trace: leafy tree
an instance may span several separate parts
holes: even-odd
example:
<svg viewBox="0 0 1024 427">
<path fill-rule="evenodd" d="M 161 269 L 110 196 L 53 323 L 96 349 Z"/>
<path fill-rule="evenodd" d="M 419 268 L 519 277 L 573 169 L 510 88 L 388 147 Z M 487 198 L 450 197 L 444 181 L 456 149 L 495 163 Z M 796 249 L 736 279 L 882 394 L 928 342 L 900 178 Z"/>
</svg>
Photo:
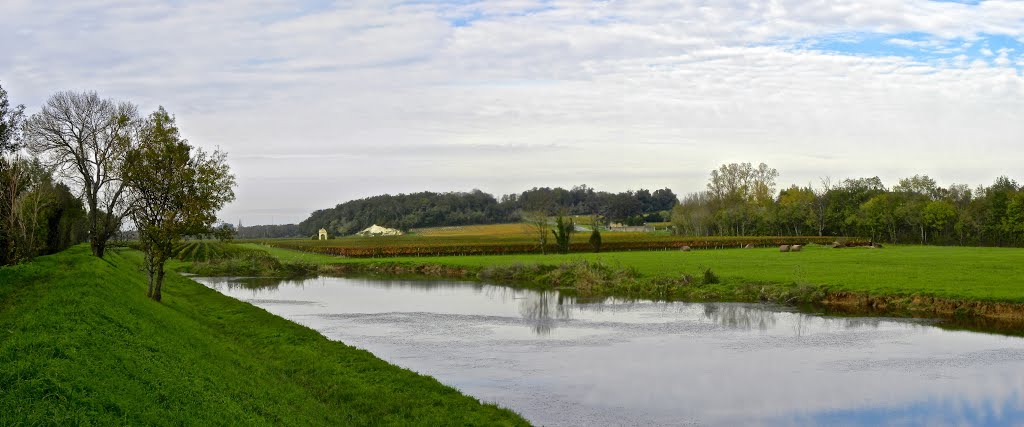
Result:
<svg viewBox="0 0 1024 427">
<path fill-rule="evenodd" d="M 829 191 L 827 196 L 828 202 L 828 209 L 826 213 L 826 226 L 833 234 L 846 235 L 857 235 L 860 222 L 859 214 L 861 205 L 873 197 L 886 191 L 881 179 L 876 176 L 868 178 L 845 179 L 838 185 L 833 186 Z"/>
<path fill-rule="evenodd" d="M 596 215 L 591 218 L 592 231 L 588 241 L 592 249 L 595 253 L 599 253 L 601 249 L 602 241 L 600 230 L 600 224 L 599 219 Z"/>
<path fill-rule="evenodd" d="M 0 157 L 14 152 L 18 150 L 21 134 L 21 128 L 24 117 L 24 105 L 11 106 L 8 97 L 7 91 L 0 84 Z"/>
<path fill-rule="evenodd" d="M 802 188 L 794 185 L 787 189 L 781 191 L 778 198 L 777 217 L 787 232 L 792 231 L 793 235 L 803 235 L 802 230 L 804 226 L 812 226 L 814 222 L 812 217 L 815 198 L 814 192 L 809 188 Z"/>
<path fill-rule="evenodd" d="M 575 224 L 572 218 L 560 213 L 556 218 L 555 226 L 552 232 L 554 235 L 556 243 L 560 253 L 567 254 L 570 248 L 571 235 L 575 232 Z"/>
<path fill-rule="evenodd" d="M 16 259 L 16 237 L 15 232 L 18 218 L 17 211 L 17 202 L 25 187 L 24 169 L 15 162 L 9 161 L 7 157 L 17 151 L 20 138 L 21 123 L 23 119 L 24 106 L 20 105 L 11 107 L 6 90 L 0 85 L 0 220 L 3 225 L 0 229 L 0 265 L 5 265 Z"/>
<path fill-rule="evenodd" d="M 927 203 L 923 209 L 923 219 L 925 224 L 929 229 L 939 233 L 944 233 L 954 222 L 958 216 L 956 209 L 953 204 L 945 200 L 934 200 Z"/>
<path fill-rule="evenodd" d="M 65 185 L 54 182 L 52 175 L 37 159 L 15 158 L 10 161 L 0 161 L 0 224 L 0 265 L 26 260 L 42 254 L 53 253 L 84 240 L 83 229 L 84 210 L 81 203 Z"/>
<path fill-rule="evenodd" d="M 652 195 L 653 211 L 669 211 L 676 205 L 679 203 L 678 198 L 672 190 L 668 188 L 662 188 L 664 189 L 655 190 Z"/>
<path fill-rule="evenodd" d="M 1002 220 L 1003 228 L 1006 234 L 1012 238 L 1015 243 L 1019 243 L 1024 237 L 1024 191 L 1013 193 L 1008 197 L 1006 208 L 1006 213 Z"/>
<path fill-rule="evenodd" d="M 38 113 L 32 115 L 25 124 L 25 136 L 29 149 L 46 159 L 50 165 L 81 189 L 88 207 L 89 237 L 93 254 L 102 258 L 108 241 L 119 229 L 130 208 L 125 199 L 125 185 L 122 172 L 125 157 L 133 146 L 134 134 L 138 121 L 136 107 L 129 103 L 102 99 L 94 92 L 74 92 L 64 91 L 51 96 Z"/>
<path fill-rule="evenodd" d="M 982 225 L 982 232 L 991 244 L 1000 245 L 1006 244 L 1007 237 L 1011 237 L 1005 232 L 1007 220 L 1003 220 L 1007 214 L 1011 195 L 1017 192 L 1020 187 L 1016 181 L 1004 176 L 999 176 L 990 187 L 985 188 L 977 193 L 982 194 L 983 203 L 988 206 L 979 220 Z"/>
<path fill-rule="evenodd" d="M 604 210 L 600 214 L 611 221 L 625 223 L 630 218 L 641 214 L 643 206 L 632 191 L 628 191 L 626 192 L 613 195 L 607 199 Z"/>
<path fill-rule="evenodd" d="M 871 231 L 872 240 L 878 240 L 878 234 L 882 231 L 886 232 L 890 242 L 897 243 L 897 232 L 900 221 L 898 217 L 901 201 L 898 196 L 891 193 L 882 193 L 873 197 L 861 205 L 859 212 L 860 221 Z"/>
<path fill-rule="evenodd" d="M 940 194 L 940 189 L 937 185 L 935 180 L 925 175 L 914 175 L 913 177 L 905 178 L 900 180 L 897 186 L 894 187 L 892 191 L 915 194 L 928 199 L 938 199 Z"/>
<path fill-rule="evenodd" d="M 226 162 L 226 155 L 218 150 L 211 154 L 192 146 L 181 137 L 174 119 L 162 107 L 148 117 L 140 132 L 139 145 L 128 152 L 124 176 L 134 204 L 132 216 L 137 228 L 142 248 L 145 254 L 149 285 L 147 296 L 156 301 L 161 300 L 165 261 L 171 256 L 174 244 L 184 236 L 211 233 L 218 209 L 234 199 L 233 188 L 235 181 Z"/>
<path fill-rule="evenodd" d="M 762 219 L 767 207 L 774 201 L 775 180 L 778 176 L 778 171 L 761 162 L 756 169 L 749 163 L 722 164 L 718 169 L 711 172 L 707 188 L 716 204 L 716 216 L 719 222 L 719 230 L 721 234 L 746 235 L 757 222 Z"/>
</svg>

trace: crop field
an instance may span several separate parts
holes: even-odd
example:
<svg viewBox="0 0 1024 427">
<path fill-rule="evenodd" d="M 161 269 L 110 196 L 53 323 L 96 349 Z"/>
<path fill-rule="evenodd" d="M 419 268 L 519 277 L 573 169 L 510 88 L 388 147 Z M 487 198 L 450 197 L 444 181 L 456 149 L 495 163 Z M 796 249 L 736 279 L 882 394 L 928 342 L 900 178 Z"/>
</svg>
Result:
<svg viewBox="0 0 1024 427">
<path fill-rule="evenodd" d="M 296 239 L 267 239 L 242 241 L 273 247 L 355 258 L 410 256 L 448 256 L 528 254 L 541 252 L 536 232 L 524 224 L 486 225 L 422 229 L 406 235 L 385 237 L 361 237 L 355 236 L 326 240 Z M 616 232 L 604 231 L 602 235 L 601 251 L 608 252 L 647 250 L 677 250 L 685 246 L 695 249 L 724 248 L 735 248 L 751 245 L 759 247 L 775 247 L 785 244 L 832 243 L 837 237 L 798 237 L 786 236 L 764 237 L 701 237 L 673 236 L 666 233 Z M 576 232 L 571 239 L 571 252 L 591 252 L 588 232 Z M 861 239 L 838 238 L 850 245 L 859 245 L 867 243 Z M 549 235 L 546 252 L 551 253 L 556 251 L 553 237 Z"/>
<path fill-rule="evenodd" d="M 240 246 L 228 244 L 214 240 L 190 240 L 177 243 L 173 250 L 173 258 L 181 261 L 190 262 L 206 262 L 219 259 L 232 258 L 250 250 Z"/>
<path fill-rule="evenodd" d="M 442 236 L 525 236 L 532 237 L 534 234 L 529 225 L 522 223 L 509 223 L 507 224 L 496 224 L 478 225 L 456 226 L 437 227 L 417 229 L 411 230 L 413 235 L 437 237 Z"/>
</svg>

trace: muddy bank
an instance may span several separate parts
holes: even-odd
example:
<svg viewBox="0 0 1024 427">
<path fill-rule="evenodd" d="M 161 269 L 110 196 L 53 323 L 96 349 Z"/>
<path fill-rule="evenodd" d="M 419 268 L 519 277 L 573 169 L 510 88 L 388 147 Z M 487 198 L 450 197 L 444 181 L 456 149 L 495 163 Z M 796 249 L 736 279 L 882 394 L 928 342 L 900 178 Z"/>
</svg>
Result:
<svg viewBox="0 0 1024 427">
<path fill-rule="evenodd" d="M 917 317 L 930 317 L 963 319 L 976 318 L 986 319 L 1020 325 L 1024 325 L 1024 304 L 956 299 L 945 299 L 929 296 L 897 296 L 871 295 L 848 292 L 830 292 L 818 303 L 834 310 L 855 313 L 903 313 Z"/>
</svg>

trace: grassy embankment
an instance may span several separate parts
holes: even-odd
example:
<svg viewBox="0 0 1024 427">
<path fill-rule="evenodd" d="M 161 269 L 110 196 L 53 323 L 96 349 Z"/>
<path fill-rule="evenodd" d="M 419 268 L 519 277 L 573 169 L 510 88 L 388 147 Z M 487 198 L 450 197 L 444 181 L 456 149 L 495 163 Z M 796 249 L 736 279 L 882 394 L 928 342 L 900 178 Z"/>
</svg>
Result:
<svg viewBox="0 0 1024 427">
<path fill-rule="evenodd" d="M 328 340 L 314 331 L 218 293 L 186 278 L 168 274 L 163 304 L 146 299 L 140 252 L 113 249 L 103 261 L 88 255 L 87 247 L 80 246 L 18 266 L 0 269 L 0 425 L 399 425 L 526 425 L 516 414 L 478 401 L 427 377 L 390 365 L 367 352 Z"/>
<path fill-rule="evenodd" d="M 584 296 L 616 295 L 641 298 L 729 301 L 772 301 L 795 304 L 814 304 L 855 311 L 902 315 L 972 316 L 1003 320 L 1024 321 L 1024 249 L 914 246 L 892 246 L 882 249 L 811 246 L 798 253 L 781 253 L 775 248 L 680 251 L 647 251 L 558 255 L 525 255 L 442 257 L 404 257 L 373 259 L 350 259 L 250 244 L 246 247 L 264 249 L 282 261 L 319 264 L 324 271 L 357 272 L 414 273 L 497 280 L 512 280 L 539 287 L 571 287 Z M 707 283 L 703 273 L 708 269 L 715 273 L 719 283 Z"/>
</svg>

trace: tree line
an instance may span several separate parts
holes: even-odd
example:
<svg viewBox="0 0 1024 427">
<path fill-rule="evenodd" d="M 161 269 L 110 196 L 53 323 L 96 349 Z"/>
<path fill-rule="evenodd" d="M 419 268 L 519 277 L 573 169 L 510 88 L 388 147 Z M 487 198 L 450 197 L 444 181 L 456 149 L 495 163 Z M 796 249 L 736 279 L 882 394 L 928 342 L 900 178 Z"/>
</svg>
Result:
<svg viewBox="0 0 1024 427">
<path fill-rule="evenodd" d="M 165 264 L 172 254 L 173 246 L 185 236 L 204 235 L 226 236 L 228 230 L 215 228 L 216 212 L 233 198 L 234 179 L 226 162 L 226 154 L 218 150 L 210 153 L 191 145 L 180 134 L 174 117 L 161 107 L 144 118 L 133 103 L 102 98 L 95 92 L 60 91 L 48 98 L 39 111 L 26 117 L 23 106 L 12 107 L 4 90 L 0 88 L 0 191 L 4 195 L 0 210 L 4 223 L 0 237 L 0 261 L 7 264 L 23 261 L 42 254 L 52 253 L 87 240 L 93 255 L 103 258 L 112 239 L 127 227 L 131 227 L 144 254 L 149 281 L 148 296 L 160 301 Z"/>
<path fill-rule="evenodd" d="M 672 221 L 677 234 L 703 236 L 716 235 L 729 236 L 784 235 L 807 236 L 859 236 L 882 242 L 957 245 L 1019 246 L 1024 244 L 1024 189 L 1014 180 L 1004 176 L 998 177 L 991 185 L 972 188 L 964 183 L 942 187 L 926 174 L 902 178 L 893 187 L 886 187 L 878 176 L 837 180 L 823 178 L 817 186 L 791 186 L 775 193 L 778 172 L 762 163 L 756 167 L 747 162 L 724 165 L 712 172 L 705 190 L 685 195 L 672 211 Z"/>
<path fill-rule="evenodd" d="M 480 191 L 439 193 L 431 192 L 391 195 L 386 194 L 346 202 L 329 209 L 319 210 L 297 225 L 238 227 L 238 238 L 249 238 L 311 236 L 321 227 L 336 235 L 352 234 L 374 224 L 404 230 L 427 227 L 516 222 L 521 220 L 524 212 L 545 214 L 590 215 L 595 213 L 612 222 L 640 225 L 647 221 L 667 221 L 669 211 L 677 202 L 676 195 L 668 188 L 651 191 L 645 189 L 615 193 L 597 191 L 583 184 L 570 189 L 542 187 L 502 196 L 500 201 L 492 195 Z"/>
<path fill-rule="evenodd" d="M 764 164 L 730 163 L 711 171 L 704 190 L 687 194 L 680 199 L 668 188 L 652 191 L 643 189 L 618 193 L 598 191 L 583 184 L 570 189 L 540 187 L 496 198 L 481 191 L 384 195 L 351 201 L 315 213 L 298 225 L 242 227 L 239 235 L 252 238 L 310 236 L 323 226 L 335 235 L 349 235 L 373 224 L 408 230 L 412 228 L 526 221 L 530 223 L 557 215 L 592 216 L 607 224 L 617 222 L 630 225 L 670 220 L 675 234 L 694 236 L 859 236 L 882 242 L 957 245 L 1024 246 L 1024 188 L 1010 177 L 998 177 L 992 184 L 972 187 L 962 183 L 941 187 L 929 176 L 920 174 L 901 179 L 889 188 L 877 177 L 835 179 L 823 178 L 816 185 L 777 187 L 778 171 Z"/>
<path fill-rule="evenodd" d="M 30 259 L 36 256 L 58 252 L 85 239 L 87 234 L 85 219 L 87 215 L 83 204 L 68 186 L 55 177 L 53 171 L 37 158 L 20 155 L 23 147 L 22 128 L 25 121 L 24 105 L 12 105 L 4 88 L 0 85 L 0 265 L 7 265 Z"/>
</svg>

